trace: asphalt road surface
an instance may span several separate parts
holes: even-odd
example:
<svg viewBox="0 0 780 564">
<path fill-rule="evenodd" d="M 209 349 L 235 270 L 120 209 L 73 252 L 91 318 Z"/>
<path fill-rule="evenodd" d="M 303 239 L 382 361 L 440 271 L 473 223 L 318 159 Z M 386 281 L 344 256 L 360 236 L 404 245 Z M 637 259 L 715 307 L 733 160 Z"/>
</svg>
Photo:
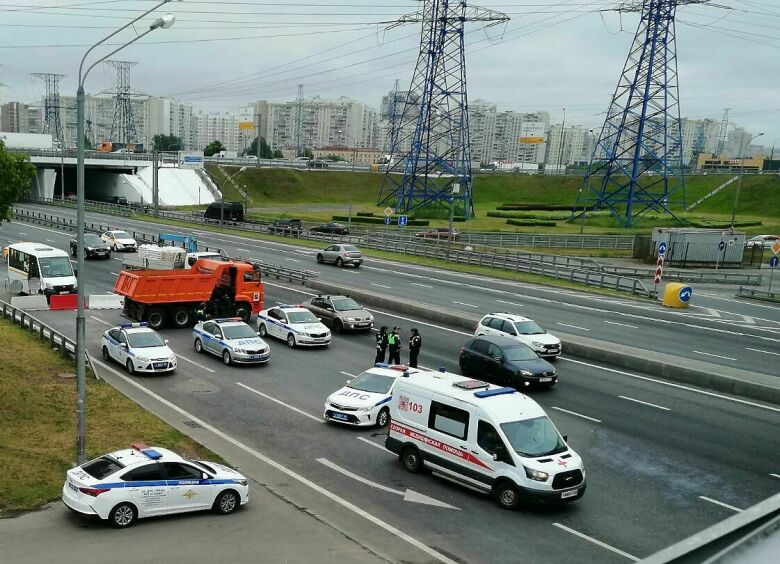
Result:
<svg viewBox="0 0 780 564">
<path fill-rule="evenodd" d="M 257 367 L 224 367 L 218 358 L 194 353 L 190 330 L 167 330 L 163 332 L 180 359 L 178 372 L 170 376 L 134 377 L 135 382 L 336 495 L 457 562 L 623 562 L 641 558 L 775 494 L 780 486 L 780 408 L 658 381 L 652 375 L 628 373 L 575 358 L 559 359 L 559 383 L 550 391 L 531 392 L 584 459 L 589 487 L 583 499 L 562 508 L 528 507 L 516 512 L 501 511 L 492 499 L 431 476 L 406 474 L 395 457 L 383 449 L 383 431 L 346 428 L 322 422 L 323 401 L 350 377 L 371 366 L 375 347 L 372 334 L 336 335 L 329 349 L 288 349 L 283 342 L 271 340 L 272 356 L 268 365 Z M 357 271 L 322 268 L 323 278 L 369 287 L 377 281 L 391 288 L 403 281 L 408 293 L 410 281 L 435 287 L 434 291 L 414 298 L 424 301 L 462 297 L 465 303 L 479 302 L 477 311 L 486 311 L 506 297 L 553 330 L 557 313 L 563 322 L 600 332 L 606 320 L 641 326 L 635 333 L 627 327 L 617 329 L 623 343 L 645 346 L 650 334 L 661 333 L 681 354 L 706 337 L 713 353 L 737 355 L 734 342 L 776 352 L 778 346 L 758 324 L 738 328 L 709 318 L 685 317 L 618 299 L 589 297 L 580 293 L 481 280 L 472 286 L 458 275 L 397 265 L 398 272 L 373 260 Z M 461 330 L 393 314 L 375 312 L 378 325 L 402 325 L 405 339 L 411 326 L 419 327 L 424 338 L 421 365 L 457 371 L 457 349 L 468 334 Z M 223 240 L 228 252 L 289 262 L 292 267 L 317 269 L 310 250 L 199 233 L 200 240 Z M 42 241 L 66 249 L 70 234 L 21 223 L 2 226 L 4 238 Z M 119 267 L 119 261 L 88 261 L 83 279 L 89 293 L 110 293 Z M 99 358 L 101 332 L 123 321 L 117 310 L 87 311 L 88 351 Z M 306 288 L 266 280 L 266 304 L 299 303 L 310 296 Z M 35 315 L 62 332 L 74 335 L 74 313 L 45 311 Z M 403 561 L 406 544 L 399 540 L 394 560 Z M 408 500 L 407 489 L 427 497 L 419 501 Z M 133 228 L 120 218 L 110 218 L 110 224 Z M 780 360 L 767 355 L 766 371 Z M 504 288 L 515 295 L 495 294 L 493 288 Z M 774 322 L 767 314 L 761 324 Z M 751 355 L 739 352 L 746 363 Z"/>
</svg>

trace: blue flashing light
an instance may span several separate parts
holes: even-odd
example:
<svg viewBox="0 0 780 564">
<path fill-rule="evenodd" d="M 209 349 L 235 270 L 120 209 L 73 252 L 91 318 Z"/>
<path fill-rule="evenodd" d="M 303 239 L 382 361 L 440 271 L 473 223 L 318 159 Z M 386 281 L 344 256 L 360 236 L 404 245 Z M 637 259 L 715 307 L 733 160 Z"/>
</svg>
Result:
<svg viewBox="0 0 780 564">
<path fill-rule="evenodd" d="M 232 322 L 241 321 L 243 320 L 239 317 L 233 317 L 229 318 L 218 318 L 213 320 L 218 323 L 225 322 Z"/>
<path fill-rule="evenodd" d="M 445 367 L 440 367 L 439 366 L 438 371 L 442 373 L 446 372 L 446 371 Z"/>
<path fill-rule="evenodd" d="M 148 448 L 141 451 L 144 455 L 153 460 L 157 460 L 161 458 L 162 458 L 162 454 L 155 450 L 150 448 Z"/>
<path fill-rule="evenodd" d="M 148 322 L 144 322 L 136 323 L 125 322 L 120 325 L 121 328 L 134 328 L 149 327 L 149 326 Z"/>
<path fill-rule="evenodd" d="M 516 389 L 509 387 L 503 387 L 501 388 L 490 389 L 479 391 L 475 391 L 474 396 L 478 398 L 482 398 L 494 396 L 499 395 L 511 394 L 516 393 Z"/>
<path fill-rule="evenodd" d="M 375 363 L 375 365 L 374 366 L 378 368 L 388 368 L 389 366 L 388 364 L 384 363 Z"/>
</svg>

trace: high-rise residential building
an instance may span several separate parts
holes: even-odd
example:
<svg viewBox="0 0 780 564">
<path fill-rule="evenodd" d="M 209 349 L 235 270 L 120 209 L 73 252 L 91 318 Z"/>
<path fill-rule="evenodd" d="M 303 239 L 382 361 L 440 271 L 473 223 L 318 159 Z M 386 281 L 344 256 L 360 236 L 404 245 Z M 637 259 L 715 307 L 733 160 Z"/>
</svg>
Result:
<svg viewBox="0 0 780 564">
<path fill-rule="evenodd" d="M 23 133 L 30 133 L 30 109 L 28 105 L 20 102 L 9 102 L 0 106 L 0 131 L 6 132 Z"/>
<path fill-rule="evenodd" d="M 193 124 L 193 109 L 191 104 L 177 101 L 169 98 L 152 97 L 145 100 L 143 108 L 145 129 L 144 134 L 144 143 L 150 148 L 155 135 L 174 135 L 181 140 L 182 148 L 204 148 L 194 146 L 192 130 Z M 170 151 L 178 148 L 164 149 Z"/>
<path fill-rule="evenodd" d="M 708 119 L 696 119 L 684 118 L 681 120 L 682 142 L 682 157 L 684 166 L 694 166 L 699 153 L 712 153 L 716 152 L 718 143 L 718 137 L 720 129 L 720 120 Z"/>
<path fill-rule="evenodd" d="M 239 115 L 232 113 L 207 113 L 199 112 L 192 115 L 191 138 L 189 148 L 198 149 L 203 149 L 211 142 L 217 140 L 222 143 L 226 150 L 240 152 L 245 149 L 239 130 Z"/>
<path fill-rule="evenodd" d="M 549 129 L 547 137 L 547 150 L 545 162 L 547 166 L 554 170 L 558 168 L 573 164 L 583 164 L 589 162 L 593 149 L 594 139 L 592 131 L 579 125 L 571 125 L 564 128 L 562 124 L 552 124 Z"/>
<path fill-rule="evenodd" d="M 471 147 L 471 157 L 473 162 L 488 163 L 494 160 L 494 148 L 495 142 L 497 109 L 495 104 L 480 99 L 476 99 L 469 103 L 468 119 L 469 123 L 469 135 Z"/>
<path fill-rule="evenodd" d="M 493 144 L 493 155 L 491 160 L 509 163 L 542 164 L 545 158 L 547 143 L 547 132 L 549 125 L 549 112 L 535 112 L 529 113 L 523 112 L 505 111 L 497 114 L 496 121 L 496 129 Z M 528 142 L 531 138 L 536 142 Z M 542 142 L 537 142 L 540 138 Z"/>
</svg>

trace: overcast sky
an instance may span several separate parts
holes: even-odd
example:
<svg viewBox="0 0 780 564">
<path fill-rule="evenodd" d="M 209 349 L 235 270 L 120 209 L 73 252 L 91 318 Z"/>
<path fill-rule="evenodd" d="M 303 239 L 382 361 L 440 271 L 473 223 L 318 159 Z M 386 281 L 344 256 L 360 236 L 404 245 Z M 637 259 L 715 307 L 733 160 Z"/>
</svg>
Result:
<svg viewBox="0 0 780 564">
<path fill-rule="evenodd" d="M 154 31 L 112 58 L 138 62 L 131 75 L 131 85 L 143 94 L 173 96 L 208 111 L 228 111 L 256 99 L 294 100 L 298 84 L 304 84 L 304 96 L 351 97 L 378 108 L 380 99 L 399 79 L 402 90 L 408 86 L 416 62 L 420 27 L 412 24 L 386 30 L 387 24 L 423 5 L 413 0 L 261 0 L 195 1 L 171 2 L 143 20 L 136 28 L 142 32 L 156 16 L 174 13 L 178 21 L 171 29 Z M 611 11 L 621 0 L 496 0 L 476 5 L 504 12 L 512 19 L 508 24 L 486 28 L 480 23 L 466 24 L 468 98 L 489 100 L 502 109 L 524 111 L 547 110 L 558 123 L 565 107 L 567 123 L 599 128 L 639 22 L 639 14 Z M 780 144 L 780 0 L 717 0 L 716 4 L 733 9 L 701 5 L 681 6 L 676 17 L 682 116 L 720 119 L 724 107 L 731 107 L 731 121 L 754 131 L 767 131 L 762 141 L 765 145 Z M 78 63 L 88 47 L 157 3 L 151 0 L 0 0 L 0 100 L 38 101 L 44 92 L 42 83 L 30 77 L 33 72 L 62 73 L 62 93 L 75 94 Z M 113 88 L 115 71 L 101 63 L 88 76 L 87 93 L 96 93 Z M 107 43 L 125 42 L 134 36 L 129 29 Z M 110 52 L 111 46 L 93 51 L 98 57 Z"/>
</svg>

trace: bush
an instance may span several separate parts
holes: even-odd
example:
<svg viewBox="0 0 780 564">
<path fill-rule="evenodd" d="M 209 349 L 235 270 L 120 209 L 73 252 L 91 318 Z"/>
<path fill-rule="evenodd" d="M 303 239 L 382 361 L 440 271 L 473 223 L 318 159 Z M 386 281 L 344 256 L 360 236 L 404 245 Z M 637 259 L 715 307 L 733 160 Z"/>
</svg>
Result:
<svg viewBox="0 0 780 564">
<path fill-rule="evenodd" d="M 730 221 L 711 220 L 701 219 L 689 219 L 685 222 L 690 226 L 699 228 L 718 229 L 729 228 L 731 225 Z M 740 222 L 735 222 L 734 227 L 754 227 L 762 225 L 762 221 L 742 221 Z"/>
<path fill-rule="evenodd" d="M 505 224 L 516 226 L 525 226 L 548 227 L 556 227 L 556 221 L 551 221 L 532 219 L 508 219 Z"/>
<path fill-rule="evenodd" d="M 528 211 L 534 210 L 547 211 L 571 211 L 575 205 L 543 204 L 532 204 L 510 203 L 504 204 L 497 207 L 498 210 L 505 211 L 511 211 L 515 210 Z"/>
<path fill-rule="evenodd" d="M 356 215 L 360 217 L 373 217 L 375 213 L 371 212 L 357 212 Z"/>
</svg>

